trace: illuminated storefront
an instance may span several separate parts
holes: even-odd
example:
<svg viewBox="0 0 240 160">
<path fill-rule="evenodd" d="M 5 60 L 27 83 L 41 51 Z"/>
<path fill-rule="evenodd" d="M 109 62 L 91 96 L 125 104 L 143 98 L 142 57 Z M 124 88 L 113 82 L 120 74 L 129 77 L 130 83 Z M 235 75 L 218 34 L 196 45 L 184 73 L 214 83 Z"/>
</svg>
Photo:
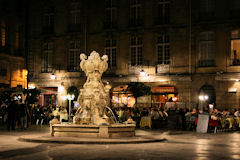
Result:
<svg viewBox="0 0 240 160">
<path fill-rule="evenodd" d="M 126 105 L 129 107 L 133 107 L 136 101 L 134 97 L 133 97 L 131 92 L 127 91 L 127 85 L 123 86 L 119 86 L 114 88 L 112 94 L 112 105 L 115 107 L 122 107 Z"/>
<path fill-rule="evenodd" d="M 40 87 L 41 93 L 39 97 L 39 104 L 42 106 L 48 106 L 50 104 L 55 105 L 53 104 L 57 105 L 57 94 L 58 88 L 56 87 Z"/>
<path fill-rule="evenodd" d="M 151 89 L 152 95 L 151 97 L 152 101 L 152 105 L 157 106 L 162 106 L 167 102 L 177 102 L 178 100 L 178 93 L 176 92 L 176 88 L 172 86 L 156 86 L 158 87 L 154 87 Z"/>
</svg>

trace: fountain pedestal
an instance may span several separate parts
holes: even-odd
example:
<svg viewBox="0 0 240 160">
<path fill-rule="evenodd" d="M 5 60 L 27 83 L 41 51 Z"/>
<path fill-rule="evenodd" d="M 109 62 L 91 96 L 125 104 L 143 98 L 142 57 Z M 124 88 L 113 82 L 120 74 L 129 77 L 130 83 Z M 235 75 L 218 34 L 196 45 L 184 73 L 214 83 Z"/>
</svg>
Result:
<svg viewBox="0 0 240 160">
<path fill-rule="evenodd" d="M 135 124 L 121 124 L 101 125 L 88 125 L 68 124 L 54 124 L 52 125 L 51 126 L 51 136 L 62 137 L 78 137 L 97 138 L 114 138 L 127 137 L 131 137 L 135 136 Z"/>
</svg>

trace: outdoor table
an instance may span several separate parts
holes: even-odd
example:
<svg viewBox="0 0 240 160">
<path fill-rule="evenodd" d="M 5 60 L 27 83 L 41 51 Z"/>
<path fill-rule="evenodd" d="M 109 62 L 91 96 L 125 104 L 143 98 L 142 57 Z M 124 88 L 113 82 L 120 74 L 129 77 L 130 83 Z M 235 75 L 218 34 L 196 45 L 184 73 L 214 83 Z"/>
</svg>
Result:
<svg viewBox="0 0 240 160">
<path fill-rule="evenodd" d="M 140 128 L 149 127 L 150 129 L 152 124 L 151 117 L 149 116 L 143 116 L 145 117 L 141 117 L 140 124 Z"/>
<path fill-rule="evenodd" d="M 219 120 L 215 120 L 209 119 L 209 123 L 208 126 L 218 127 L 219 124 Z M 196 118 L 195 120 L 195 124 L 197 127 L 198 119 L 199 118 Z"/>
</svg>

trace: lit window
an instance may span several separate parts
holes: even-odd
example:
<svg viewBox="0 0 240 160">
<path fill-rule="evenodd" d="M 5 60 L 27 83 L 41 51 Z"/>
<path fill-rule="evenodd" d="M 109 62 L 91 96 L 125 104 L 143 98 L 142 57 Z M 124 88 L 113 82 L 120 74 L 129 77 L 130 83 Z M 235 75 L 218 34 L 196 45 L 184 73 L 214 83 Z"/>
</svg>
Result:
<svg viewBox="0 0 240 160">
<path fill-rule="evenodd" d="M 231 33 L 231 65 L 240 65 L 240 29 L 235 29 L 237 30 L 233 30 Z"/>
</svg>

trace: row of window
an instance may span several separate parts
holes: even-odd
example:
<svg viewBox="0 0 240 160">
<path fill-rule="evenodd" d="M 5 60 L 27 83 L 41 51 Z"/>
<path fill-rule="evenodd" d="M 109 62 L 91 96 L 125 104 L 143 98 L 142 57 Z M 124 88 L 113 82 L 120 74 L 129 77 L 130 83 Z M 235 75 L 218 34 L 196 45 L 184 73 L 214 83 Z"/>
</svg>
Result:
<svg viewBox="0 0 240 160">
<path fill-rule="evenodd" d="M 157 63 L 160 64 L 169 64 L 170 62 L 170 46 L 169 35 L 163 35 L 159 36 L 157 42 Z M 137 65 L 143 65 L 143 48 L 142 37 L 132 36 L 131 39 L 130 51 L 131 63 L 132 66 Z M 80 45 L 80 41 L 72 41 L 69 46 L 68 53 L 68 71 L 78 71 L 80 70 L 79 65 L 80 61 L 79 57 L 81 52 Z M 49 42 L 51 43 L 43 43 L 42 62 L 42 72 L 52 72 L 53 66 L 53 43 Z M 117 50 L 117 41 L 114 39 L 106 39 L 105 44 L 105 54 L 108 55 L 109 59 L 108 63 L 109 67 L 116 67 L 116 63 L 117 59 L 116 60 Z"/>
<path fill-rule="evenodd" d="M 79 1 L 73 1 L 70 3 L 69 20 L 69 29 L 72 31 L 77 31 L 81 30 L 81 23 L 82 19 L 81 2 Z M 170 0 L 158 0 L 157 3 L 157 13 L 156 17 L 157 17 L 156 23 L 159 24 L 169 24 L 170 22 Z M 117 17 L 116 0 L 106 0 L 105 7 L 105 18 L 104 27 L 106 28 L 110 28 L 114 27 L 114 26 L 117 21 Z M 130 25 L 133 26 L 141 25 L 142 23 L 142 11 L 143 13 L 142 4 L 142 0 L 131 0 L 130 7 Z M 46 7 L 45 10 L 44 16 L 43 31 L 46 33 L 53 33 L 54 27 L 54 8 L 52 7 Z"/>
<path fill-rule="evenodd" d="M 215 66 L 215 45 L 216 41 L 214 32 L 201 32 L 199 35 L 199 62 L 198 66 L 203 67 L 208 67 Z M 157 37 L 156 49 L 157 59 L 157 64 L 170 64 L 170 38 L 168 34 L 162 34 Z M 130 62 L 132 66 L 139 65 L 143 65 L 143 44 L 142 37 L 138 36 L 132 36 L 130 40 Z M 72 41 L 69 46 L 68 53 L 68 71 L 80 71 L 79 64 L 80 62 L 79 57 L 81 52 L 80 41 Z M 240 65 L 240 30 L 233 30 L 231 36 L 231 60 L 230 65 Z M 51 72 L 53 68 L 53 43 L 44 43 L 43 47 L 42 60 L 42 72 Z M 105 53 L 109 58 L 108 64 L 109 62 L 109 67 L 116 67 L 117 61 L 116 54 L 117 56 L 117 43 L 116 39 L 106 39 L 105 44 Z"/>
</svg>

